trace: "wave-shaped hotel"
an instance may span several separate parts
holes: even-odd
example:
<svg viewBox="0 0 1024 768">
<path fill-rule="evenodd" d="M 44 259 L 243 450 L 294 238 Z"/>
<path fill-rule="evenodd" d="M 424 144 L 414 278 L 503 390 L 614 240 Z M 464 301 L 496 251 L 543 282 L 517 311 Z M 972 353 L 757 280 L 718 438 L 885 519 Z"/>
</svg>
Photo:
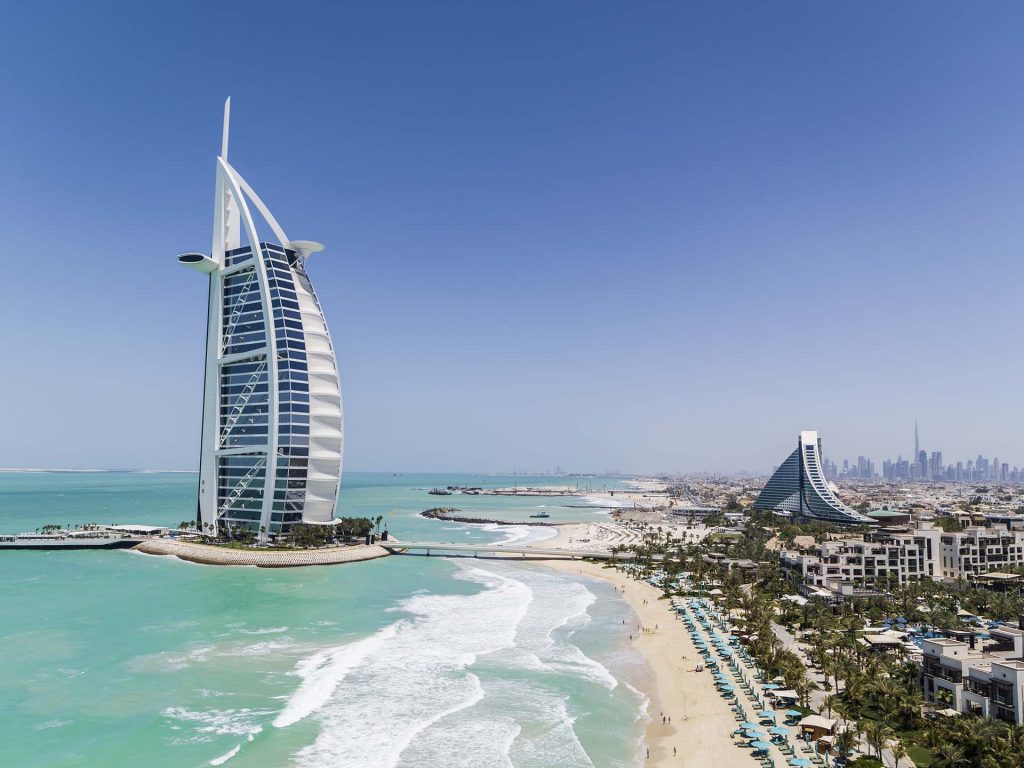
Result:
<svg viewBox="0 0 1024 768">
<path fill-rule="evenodd" d="M 770 511 L 799 519 L 818 520 L 842 525 L 875 524 L 875 520 L 858 512 L 842 502 L 826 482 L 822 467 L 821 441 L 816 431 L 800 431 L 797 447 L 773 474 L 754 503 L 754 509 Z"/>
<path fill-rule="evenodd" d="M 305 268 L 311 253 L 323 250 L 318 242 L 290 240 L 260 197 L 228 161 L 230 99 L 226 102 L 221 155 L 217 158 L 213 240 L 211 254 L 187 253 L 178 257 L 179 262 L 209 276 L 209 301 L 197 524 L 202 532 L 212 534 L 248 529 L 265 539 L 269 534 L 286 532 L 295 522 L 329 524 L 334 518 L 340 487 L 343 441 L 343 412 L 336 359 L 326 321 Z M 276 242 L 261 239 L 253 209 L 275 238 Z"/>
</svg>

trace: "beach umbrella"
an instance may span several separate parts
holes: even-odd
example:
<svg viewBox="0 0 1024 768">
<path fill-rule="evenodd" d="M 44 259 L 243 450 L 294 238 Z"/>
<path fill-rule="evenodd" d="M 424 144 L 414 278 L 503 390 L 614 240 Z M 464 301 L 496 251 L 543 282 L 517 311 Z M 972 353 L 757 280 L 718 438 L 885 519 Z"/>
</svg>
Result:
<svg viewBox="0 0 1024 768">
<path fill-rule="evenodd" d="M 759 724 L 748 722 L 743 722 L 740 727 L 745 730 L 749 730 L 751 729 L 755 730 L 759 728 Z"/>
<path fill-rule="evenodd" d="M 746 738 L 751 739 L 763 739 L 765 735 L 763 732 L 757 729 L 743 729 Z"/>
<path fill-rule="evenodd" d="M 766 751 L 771 748 L 771 744 L 767 742 L 759 740 L 751 742 L 750 746 L 757 751 Z"/>
<path fill-rule="evenodd" d="M 770 710 L 763 710 L 758 712 L 758 716 L 763 719 L 770 719 L 774 721 L 776 716 L 775 712 Z"/>
<path fill-rule="evenodd" d="M 812 764 L 810 760 L 806 758 L 799 757 L 795 757 L 789 760 L 789 764 L 797 768 L 806 768 Z"/>
<path fill-rule="evenodd" d="M 720 684 L 719 687 L 724 692 L 732 692 L 735 690 L 733 686 L 728 684 Z"/>
<path fill-rule="evenodd" d="M 780 686 L 776 684 L 772 683 L 768 683 L 761 686 L 765 690 L 772 690 L 779 689 Z"/>
<path fill-rule="evenodd" d="M 792 718 L 803 717 L 803 712 L 792 709 L 784 711 L 784 715 L 788 718 Z"/>
<path fill-rule="evenodd" d="M 790 729 L 780 726 L 773 726 L 768 729 L 769 732 L 775 735 L 786 736 L 790 734 Z"/>
</svg>

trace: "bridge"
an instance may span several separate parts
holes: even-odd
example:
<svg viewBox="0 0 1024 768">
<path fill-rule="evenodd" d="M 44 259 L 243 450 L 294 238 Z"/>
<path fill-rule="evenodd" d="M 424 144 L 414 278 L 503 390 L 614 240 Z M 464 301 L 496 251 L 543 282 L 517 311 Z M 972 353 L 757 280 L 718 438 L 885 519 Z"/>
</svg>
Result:
<svg viewBox="0 0 1024 768">
<path fill-rule="evenodd" d="M 530 557 L 536 559 L 565 558 L 571 559 L 628 560 L 636 556 L 631 552 L 612 553 L 606 550 L 574 550 L 532 547 L 514 547 L 497 544 L 463 544 L 428 542 L 392 541 L 377 542 L 391 554 L 410 554 L 449 556 L 464 553 L 476 557 L 485 556 L 519 555 L 523 559 Z"/>
</svg>

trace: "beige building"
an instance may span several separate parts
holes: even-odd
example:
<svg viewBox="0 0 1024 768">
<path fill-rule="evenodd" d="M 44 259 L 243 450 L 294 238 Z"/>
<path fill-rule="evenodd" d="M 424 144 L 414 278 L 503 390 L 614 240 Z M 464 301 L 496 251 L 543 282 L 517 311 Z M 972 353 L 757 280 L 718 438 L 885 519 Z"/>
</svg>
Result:
<svg viewBox="0 0 1024 768">
<path fill-rule="evenodd" d="M 923 659 L 921 685 L 925 700 L 944 704 L 960 713 L 992 718 L 1019 725 L 1024 723 L 1024 631 L 1010 627 L 1000 627 L 991 630 L 989 640 L 983 642 L 972 637 L 968 642 L 946 638 L 927 639 L 923 641 Z"/>
<path fill-rule="evenodd" d="M 960 533 L 943 534 L 941 538 L 942 552 L 940 566 L 941 576 L 948 579 L 969 578 L 976 575 L 994 571 L 1006 566 L 1024 564 L 1024 531 L 982 527 L 969 527 Z"/>
<path fill-rule="evenodd" d="M 972 527 L 958 533 L 946 533 L 929 521 L 919 521 L 914 528 L 875 530 L 860 537 L 838 539 L 821 543 L 814 552 L 808 554 L 786 550 L 780 554 L 782 568 L 795 580 L 807 586 L 827 589 L 838 594 L 844 591 L 843 587 L 883 584 L 891 579 L 900 584 L 923 579 L 950 580 L 969 579 L 1010 566 L 1024 565 L 1024 531 L 992 527 Z"/>
<path fill-rule="evenodd" d="M 858 538 L 847 538 L 823 542 L 814 554 L 786 551 L 781 554 L 781 565 L 802 584 L 838 591 L 841 583 L 872 584 L 893 578 L 900 584 L 922 579 L 939 577 L 937 566 L 942 531 L 927 523 L 921 523 L 918 529 L 902 532 L 883 530 L 875 531 Z"/>
</svg>

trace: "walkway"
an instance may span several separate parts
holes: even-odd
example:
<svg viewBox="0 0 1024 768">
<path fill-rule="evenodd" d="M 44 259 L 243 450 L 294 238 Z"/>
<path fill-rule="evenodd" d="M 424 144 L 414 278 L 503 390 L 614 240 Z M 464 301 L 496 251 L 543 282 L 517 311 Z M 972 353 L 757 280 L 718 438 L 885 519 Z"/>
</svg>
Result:
<svg viewBox="0 0 1024 768">
<path fill-rule="evenodd" d="M 825 690 L 825 676 L 814 667 L 806 652 L 806 647 L 795 638 L 784 626 L 773 623 L 772 628 L 773 633 L 780 641 L 783 647 L 799 656 L 808 669 L 807 677 L 817 685 L 818 689 L 811 692 L 809 697 L 812 707 L 819 713 L 826 711 L 824 701 L 830 692 Z M 884 748 L 882 755 L 882 763 L 889 768 L 895 768 L 896 762 L 890 749 Z M 857 747 L 859 751 L 866 755 L 874 756 L 874 751 L 862 736 Z M 899 768 L 915 768 L 915 764 L 908 756 L 901 759 Z M 852 727 L 857 724 L 842 719 L 835 715 L 838 728 Z"/>
</svg>

